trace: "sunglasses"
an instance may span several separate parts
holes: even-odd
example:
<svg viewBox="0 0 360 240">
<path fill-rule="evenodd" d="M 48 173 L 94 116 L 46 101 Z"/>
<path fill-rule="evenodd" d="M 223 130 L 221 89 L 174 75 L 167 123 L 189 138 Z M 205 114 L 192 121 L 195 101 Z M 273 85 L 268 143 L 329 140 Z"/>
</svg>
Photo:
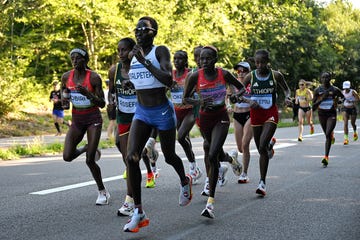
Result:
<svg viewBox="0 0 360 240">
<path fill-rule="evenodd" d="M 238 68 L 237 73 L 245 73 L 250 72 L 246 69 L 239 69 Z"/>
<path fill-rule="evenodd" d="M 156 29 L 149 27 L 138 27 L 134 29 L 134 31 L 135 33 L 140 32 L 147 32 L 151 30 L 154 31 L 156 31 Z"/>
<path fill-rule="evenodd" d="M 304 86 L 304 84 L 299 84 L 299 86 Z"/>
</svg>

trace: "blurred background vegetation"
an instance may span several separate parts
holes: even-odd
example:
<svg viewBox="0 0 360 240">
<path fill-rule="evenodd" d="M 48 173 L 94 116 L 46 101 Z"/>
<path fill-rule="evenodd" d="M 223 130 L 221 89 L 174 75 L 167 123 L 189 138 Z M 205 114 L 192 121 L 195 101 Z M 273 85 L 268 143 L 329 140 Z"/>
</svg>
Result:
<svg viewBox="0 0 360 240">
<path fill-rule="evenodd" d="M 342 81 L 351 80 L 353 88 L 358 90 L 360 83 L 360 10 L 354 8 L 347 0 L 337 0 L 325 5 L 313 0 L 158 0 L 117 1 L 106 0 L 2 0 L 0 5 L 0 124 L 14 122 L 19 111 L 38 114 L 51 113 L 52 104 L 48 101 L 52 81 L 60 79 L 62 74 L 71 68 L 69 52 L 73 47 L 84 47 L 88 49 L 90 56 L 89 66 L 102 75 L 104 81 L 107 77 L 107 72 L 111 65 L 117 61 L 117 42 L 123 37 L 134 37 L 133 30 L 139 18 L 146 15 L 154 17 L 158 21 L 159 29 L 155 44 L 168 46 L 172 54 L 181 49 L 188 52 L 191 66 L 195 66 L 192 56 L 192 49 L 198 45 L 215 45 L 219 50 L 219 66 L 231 69 L 234 64 L 242 60 L 252 61 L 252 57 L 257 49 L 264 48 L 270 50 L 272 67 L 284 74 L 292 90 L 296 90 L 298 79 L 303 78 L 317 86 L 320 73 L 324 71 L 334 72 L 335 85 L 341 87 Z"/>
</svg>

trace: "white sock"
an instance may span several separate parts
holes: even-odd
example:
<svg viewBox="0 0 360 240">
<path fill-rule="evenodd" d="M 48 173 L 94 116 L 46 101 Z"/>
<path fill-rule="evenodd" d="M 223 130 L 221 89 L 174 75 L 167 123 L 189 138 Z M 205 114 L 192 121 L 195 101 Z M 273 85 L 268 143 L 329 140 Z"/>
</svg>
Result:
<svg viewBox="0 0 360 240">
<path fill-rule="evenodd" d="M 197 164 L 195 163 L 197 162 L 190 162 L 189 165 L 190 165 L 190 169 L 193 169 L 191 170 L 196 169 Z"/>
<path fill-rule="evenodd" d="M 151 146 L 153 149 L 155 144 L 155 139 L 151 137 L 150 137 L 147 142 L 146 145 L 147 146 Z"/>
</svg>

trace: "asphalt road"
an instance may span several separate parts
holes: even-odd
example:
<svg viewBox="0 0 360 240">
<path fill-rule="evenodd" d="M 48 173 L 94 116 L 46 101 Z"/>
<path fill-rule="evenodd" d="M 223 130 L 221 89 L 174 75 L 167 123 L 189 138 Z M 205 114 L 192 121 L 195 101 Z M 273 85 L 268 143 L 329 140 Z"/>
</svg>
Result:
<svg viewBox="0 0 360 240">
<path fill-rule="evenodd" d="M 211 220 L 200 216 L 207 199 L 200 195 L 203 184 L 193 186 L 194 198 L 188 207 L 178 207 L 179 180 L 173 169 L 165 163 L 161 154 L 158 161 L 160 176 L 154 189 L 142 188 L 143 206 L 150 220 L 150 226 L 140 229 L 139 233 L 125 233 L 122 229 L 128 218 L 116 216 L 117 210 L 121 205 L 126 193 L 125 181 L 120 177 L 125 167 L 116 148 L 104 149 L 99 163 L 106 186 L 111 194 L 110 204 L 106 206 L 95 206 L 97 191 L 83 156 L 71 163 L 65 163 L 59 155 L 0 162 L 0 184 L 1 188 L 0 207 L 0 240 L 12 239 L 41 240 L 64 239 L 70 240 L 123 239 L 207 239 L 211 240 L 228 239 L 338 239 L 360 239 L 360 161 L 359 152 L 360 140 L 354 143 L 351 138 L 349 146 L 342 145 L 342 124 L 338 123 L 335 133 L 336 141 L 331 150 L 329 167 L 325 168 L 321 165 L 324 149 L 324 136 L 317 124 L 314 135 L 305 135 L 303 142 L 297 142 L 297 128 L 286 128 L 278 129 L 275 135 L 277 139 L 274 158 L 270 162 L 267 181 L 267 196 L 263 198 L 256 196 L 255 192 L 259 179 L 258 157 L 253 141 L 251 145 L 251 161 L 249 171 L 250 183 L 243 185 L 237 184 L 237 179 L 230 169 L 227 176 L 229 180 L 226 186 L 217 188 L 215 207 L 215 219 Z M 200 166 L 204 169 L 201 138 L 194 138 L 193 147 Z M 226 152 L 235 148 L 234 136 L 229 134 L 225 147 Z M 184 160 L 185 169 L 188 170 L 188 164 L 182 149 L 177 144 L 177 152 Z M 144 175 L 142 186 L 146 185 Z M 305 134 L 310 129 L 305 126 Z"/>
</svg>

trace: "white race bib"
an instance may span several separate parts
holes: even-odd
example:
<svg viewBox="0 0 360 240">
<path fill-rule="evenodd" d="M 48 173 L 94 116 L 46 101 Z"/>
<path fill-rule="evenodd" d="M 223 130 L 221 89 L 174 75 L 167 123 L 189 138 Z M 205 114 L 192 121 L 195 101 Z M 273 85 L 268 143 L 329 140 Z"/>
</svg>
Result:
<svg viewBox="0 0 360 240">
<path fill-rule="evenodd" d="M 91 102 L 87 97 L 83 95 L 79 92 L 75 91 L 71 91 L 71 96 L 70 94 L 71 101 L 75 108 L 88 108 L 92 106 Z"/>
<path fill-rule="evenodd" d="M 177 92 L 171 91 L 171 98 L 173 103 L 176 104 L 182 104 L 183 92 L 184 91 L 179 90 L 181 91 L 175 91 Z"/>
<path fill-rule="evenodd" d="M 321 109 L 328 110 L 332 108 L 333 104 L 333 99 L 329 99 L 329 98 L 324 100 L 320 103 L 319 108 Z"/>
<path fill-rule="evenodd" d="M 273 105 L 272 98 L 272 94 L 263 94 L 261 95 L 253 95 L 251 96 L 251 100 L 256 101 L 259 105 L 260 107 L 264 109 L 268 109 L 272 107 Z"/>
<path fill-rule="evenodd" d="M 129 72 L 129 76 L 131 80 L 135 87 L 135 89 L 142 89 L 147 86 L 151 86 L 155 82 L 155 78 L 152 73 L 148 70 L 141 64 L 139 63 L 140 64 L 135 64 L 131 66 L 131 68 Z"/>
<path fill-rule="evenodd" d="M 354 106 L 354 102 L 350 100 L 346 99 L 344 102 L 344 107 L 346 107 L 350 108 Z"/>
<path fill-rule="evenodd" d="M 136 108 L 136 104 L 137 100 L 136 95 L 131 95 L 133 96 L 129 96 L 123 97 L 125 96 L 119 96 L 118 99 L 118 107 L 119 111 L 126 113 L 135 113 Z"/>
</svg>

